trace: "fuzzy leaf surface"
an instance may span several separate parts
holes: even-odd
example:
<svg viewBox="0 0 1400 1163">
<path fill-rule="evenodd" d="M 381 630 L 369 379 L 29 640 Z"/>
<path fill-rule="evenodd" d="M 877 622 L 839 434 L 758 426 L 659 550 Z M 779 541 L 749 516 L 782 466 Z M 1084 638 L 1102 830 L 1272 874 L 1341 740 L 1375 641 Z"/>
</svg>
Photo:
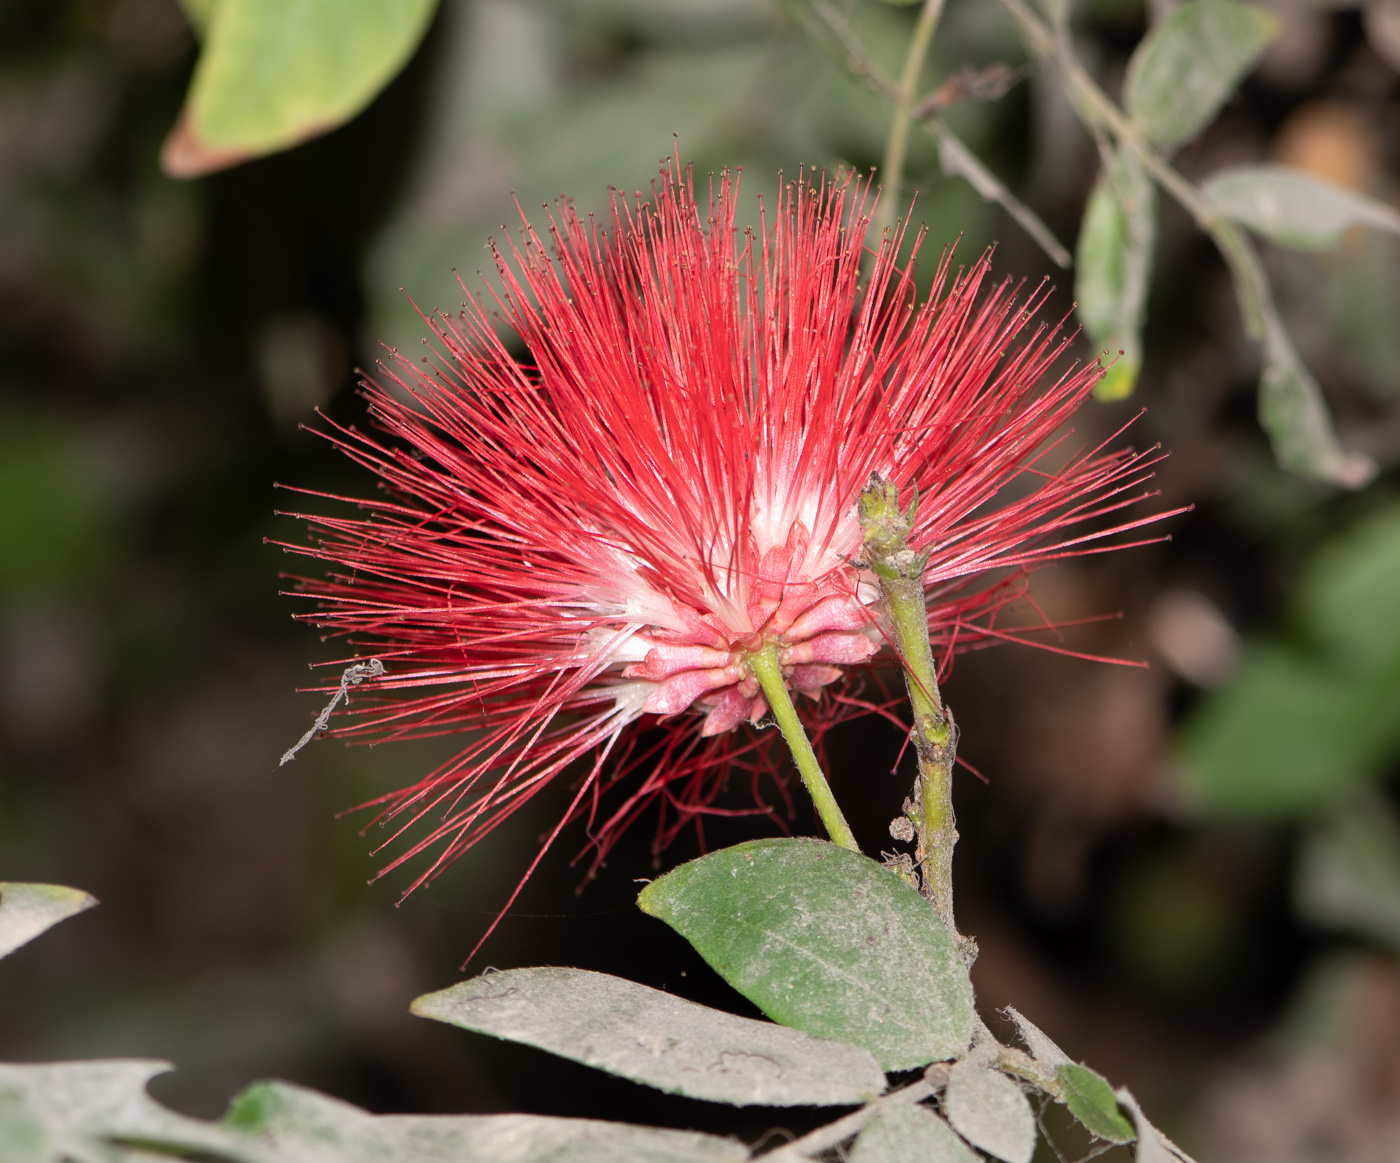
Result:
<svg viewBox="0 0 1400 1163">
<path fill-rule="evenodd" d="M 96 905 L 97 899 L 80 890 L 60 885 L 0 882 L 0 958 L 7 956 L 54 925 Z"/>
<path fill-rule="evenodd" d="M 1096 346 L 1108 349 L 1108 372 L 1094 390 L 1101 400 L 1120 400 L 1132 394 L 1142 359 L 1141 332 L 1149 287 L 1156 230 L 1155 187 L 1132 149 L 1113 150 L 1091 193 L 1080 228 L 1075 261 L 1075 293 L 1078 315 Z"/>
<path fill-rule="evenodd" d="M 1299 170 L 1279 165 L 1253 165 L 1231 168 L 1213 175 L 1202 187 L 1202 192 L 1218 211 L 1275 242 L 1298 249 L 1313 250 L 1335 249 L 1341 245 L 1348 227 L 1369 226 L 1400 234 L 1400 213 L 1381 202 L 1317 178 Z"/>
<path fill-rule="evenodd" d="M 205 10 L 204 46 L 193 76 L 184 116 L 195 143 L 208 150 L 254 156 L 285 148 L 344 123 L 365 107 L 406 63 L 428 27 L 438 0 L 221 0 Z"/>
<path fill-rule="evenodd" d="M 1008 1163 L 1030 1163 L 1035 1150 L 1037 1125 L 1030 1103 L 1018 1085 L 1003 1073 L 969 1061 L 962 1061 L 953 1068 L 943 1099 L 944 1111 L 953 1128 L 973 1145 Z"/>
<path fill-rule="evenodd" d="M 869 1049 L 885 1070 L 905 1069 L 959 1056 L 970 1044 L 973 1016 L 972 984 L 951 937 L 922 896 L 876 862 L 827 842 L 810 839 L 774 839 L 747 842 L 686 863 L 649 885 L 638 898 L 641 909 L 673 926 L 733 986 L 781 1024 Z"/>
<path fill-rule="evenodd" d="M 978 1163 L 978 1157 L 938 1115 L 919 1104 L 891 1105 L 870 1120 L 860 1133 L 849 1154 L 849 1163 Z"/>
<path fill-rule="evenodd" d="M 1155 144 L 1170 148 L 1194 138 L 1213 118 L 1261 56 L 1279 28 L 1279 19 L 1265 9 L 1229 0 L 1187 0 L 1145 37 L 1131 57 L 1125 82 L 1125 109 Z"/>
<path fill-rule="evenodd" d="M 375 1116 L 349 1104 L 286 1082 L 255 1083 L 236 1098 L 219 1126 L 260 1152 L 256 1158 L 273 1163 L 617 1163 L 734 1163 L 747 1158 L 747 1149 L 736 1140 L 691 1132 L 655 1129 L 593 1120 L 527 1115 L 427 1116 Z"/>
<path fill-rule="evenodd" d="M 590 971 L 566 968 L 531 968 L 485 974 L 414 1001 L 413 1013 L 511 1041 L 524 1043 L 671 1093 L 738 1105 L 840 1105 L 861 1103 L 877 1096 L 885 1089 L 884 1074 L 869 1050 L 709 1008 L 621 978 Z"/>
<path fill-rule="evenodd" d="M 243 1163 L 264 1163 L 263 1157 L 243 1148 L 237 1138 L 214 1124 L 187 1118 L 163 1107 L 146 1093 L 149 1079 L 169 1069 L 167 1062 L 116 1059 L 109 1060 L 28 1064 L 0 1064 L 0 1161 L 20 1163 L 106 1163 L 113 1158 L 114 1143 L 135 1143 L 158 1146 L 163 1153 Z M 23 1144 L 26 1153 L 5 1154 L 12 1144 Z"/>
<path fill-rule="evenodd" d="M 1023 1042 L 1037 1062 L 1053 1071 L 1064 1065 L 1072 1062 L 1068 1055 L 1062 1050 L 1043 1032 L 1015 1009 L 1008 1006 L 1002 1012 L 1012 1019 Z"/>
<path fill-rule="evenodd" d="M 1057 1068 L 1056 1075 L 1061 1087 L 1063 1101 L 1072 1114 L 1092 1133 L 1102 1139 L 1115 1143 L 1127 1143 L 1137 1138 L 1134 1128 L 1121 1112 L 1112 1087 L 1101 1075 L 1089 1068 L 1075 1063 L 1066 1063 Z"/>
<path fill-rule="evenodd" d="M 285 1082 L 258 1082 L 238 1095 L 218 1123 L 185 1117 L 160 1105 L 146 1092 L 149 1079 L 169 1068 L 165 1063 L 132 1059 L 0 1066 L 0 1160 L 4 1163 L 97 1163 L 162 1157 L 196 1159 L 204 1163 L 613 1163 L 621 1158 L 639 1163 L 734 1163 L 747 1158 L 747 1149 L 736 1140 L 688 1132 L 653 1129 L 591 1120 L 522 1115 L 446 1116 L 376 1116 L 350 1104 Z"/>
</svg>

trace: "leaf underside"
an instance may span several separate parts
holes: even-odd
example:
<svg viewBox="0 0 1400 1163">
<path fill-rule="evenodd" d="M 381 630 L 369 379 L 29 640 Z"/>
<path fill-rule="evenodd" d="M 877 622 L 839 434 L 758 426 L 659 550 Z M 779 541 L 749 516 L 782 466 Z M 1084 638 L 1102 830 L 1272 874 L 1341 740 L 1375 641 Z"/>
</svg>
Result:
<svg viewBox="0 0 1400 1163">
<path fill-rule="evenodd" d="M 522 1042 L 671 1093 L 738 1105 L 838 1105 L 862 1103 L 884 1091 L 885 1076 L 869 1050 L 820 1038 L 778 1025 L 735 1016 L 620 978 L 596 972 L 565 968 L 533 968 L 489 973 L 414 1001 L 415 1014 L 513 1041 Z"/>
</svg>

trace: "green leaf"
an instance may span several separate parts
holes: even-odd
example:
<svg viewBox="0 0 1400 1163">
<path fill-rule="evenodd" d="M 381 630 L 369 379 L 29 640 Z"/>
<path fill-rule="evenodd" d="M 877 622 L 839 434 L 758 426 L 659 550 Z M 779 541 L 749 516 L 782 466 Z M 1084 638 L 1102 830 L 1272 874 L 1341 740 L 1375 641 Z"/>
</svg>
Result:
<svg viewBox="0 0 1400 1163">
<path fill-rule="evenodd" d="M 871 1053 L 859 1047 L 812 1037 L 802 1032 L 721 1012 L 615 976 L 570 968 L 533 968 L 489 973 L 415 1000 L 413 1013 L 515 1042 L 522 1042 L 671 1093 L 738 1105 L 842 1105 L 866 1102 L 885 1090 L 885 1078 Z"/>
<path fill-rule="evenodd" d="M 978 1156 L 932 1111 L 915 1104 L 890 1105 L 871 1119 L 861 1131 L 849 1154 L 849 1163 L 978 1163 Z"/>
<path fill-rule="evenodd" d="M 291 1163 L 319 1160 L 337 1163 L 612 1163 L 737 1163 L 748 1158 L 747 1148 L 736 1140 L 685 1131 L 664 1130 L 591 1120 L 514 1114 L 475 1116 L 374 1116 L 354 1106 L 301 1087 L 281 1082 L 259 1082 L 234 1099 L 219 1128 L 236 1135 L 244 1150 L 257 1149 L 252 1159 Z"/>
<path fill-rule="evenodd" d="M 1278 818 L 1302 816 L 1332 804 L 1380 775 L 1400 733 L 1400 718 L 1393 713 L 1400 691 L 1396 675 L 1351 677 L 1272 644 L 1258 644 L 1247 652 L 1231 682 L 1202 699 L 1179 735 L 1183 773 L 1189 797 L 1201 811 L 1216 816 Z"/>
<path fill-rule="evenodd" d="M 1299 609 L 1308 626 L 1339 659 L 1349 666 L 1377 670 L 1400 661 L 1400 504 L 1390 504 L 1365 518 L 1323 548 L 1310 562 L 1299 590 Z"/>
<path fill-rule="evenodd" d="M 1400 213 L 1383 203 L 1289 167 L 1277 165 L 1254 165 L 1232 168 L 1213 175 L 1200 189 L 1210 203 L 1221 213 L 1280 244 L 1306 250 L 1335 249 L 1342 244 L 1347 229 L 1353 226 L 1369 226 L 1400 234 Z"/>
<path fill-rule="evenodd" d="M 1060 1084 L 1063 1102 L 1074 1116 L 1093 1134 L 1099 1138 L 1114 1143 L 1132 1142 L 1137 1137 L 1133 1126 L 1122 1113 L 1110 1084 L 1098 1073 L 1080 1064 L 1068 1063 L 1057 1067 L 1056 1077 Z"/>
<path fill-rule="evenodd" d="M 1317 924 L 1351 930 L 1400 951 L 1400 822 L 1383 800 L 1369 801 L 1339 813 L 1307 837 L 1301 852 L 1295 880 L 1295 895 L 1300 914 Z"/>
<path fill-rule="evenodd" d="M 1278 18 L 1263 8 L 1227 0 L 1191 0 L 1179 6 L 1144 39 L 1131 57 L 1125 82 L 1125 109 L 1155 144 L 1172 148 L 1194 138 L 1214 117 L 1245 75 L 1253 68 L 1280 27 Z"/>
<path fill-rule="evenodd" d="M 96 898 L 80 890 L 56 885 L 0 882 L 0 958 L 3 958 L 56 924 L 98 904 Z"/>
<path fill-rule="evenodd" d="M 944 1112 L 955 1130 L 975 1146 L 1008 1163 L 1030 1163 L 1035 1150 L 1037 1124 L 1029 1102 L 1019 1085 L 1005 1075 L 965 1059 L 953 1067 L 943 1098 Z"/>
<path fill-rule="evenodd" d="M 1095 344 L 1109 349 L 1107 373 L 1094 389 L 1101 400 L 1119 400 L 1132 394 L 1142 359 L 1141 333 L 1150 281 L 1156 225 L 1155 187 L 1134 151 L 1127 147 L 1109 152 L 1087 204 L 1077 243 L 1075 293 L 1079 318 Z"/>
<path fill-rule="evenodd" d="M 207 154 L 253 156 L 283 149 L 342 124 L 363 109 L 404 66 L 426 31 L 437 0 L 220 0 L 214 8 L 187 100 L 186 119 L 192 143 Z M 182 173 L 209 172 L 200 168 L 182 170 L 167 159 L 167 167 Z"/>
<path fill-rule="evenodd" d="M 778 1023 L 870 1049 L 885 1070 L 906 1069 L 961 1055 L 970 1043 L 973 1018 L 972 986 L 957 949 L 927 901 L 880 864 L 829 843 L 808 839 L 775 839 L 748 842 L 687 863 L 648 886 L 639 897 L 639 907 L 678 930 L 725 979 Z"/>
<path fill-rule="evenodd" d="M 1285 469 L 1350 488 L 1361 488 L 1375 475 L 1375 464 L 1363 454 L 1344 452 L 1339 446 L 1320 387 L 1298 355 L 1277 315 L 1271 309 L 1265 317 L 1263 343 L 1264 365 L 1260 383 L 1259 422 L 1269 436 L 1278 461 Z"/>
</svg>

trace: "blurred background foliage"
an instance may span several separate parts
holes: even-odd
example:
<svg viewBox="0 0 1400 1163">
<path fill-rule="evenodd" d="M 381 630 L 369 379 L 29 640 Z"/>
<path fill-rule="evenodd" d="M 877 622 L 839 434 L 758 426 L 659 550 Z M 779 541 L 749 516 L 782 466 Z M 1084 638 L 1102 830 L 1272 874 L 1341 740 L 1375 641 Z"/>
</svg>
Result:
<svg viewBox="0 0 1400 1163">
<path fill-rule="evenodd" d="M 355 494 L 369 485 L 301 426 L 319 406 L 341 423 L 363 420 L 352 369 L 422 338 L 417 308 L 453 310 L 507 225 L 565 193 L 587 212 L 606 209 L 609 186 L 643 191 L 675 148 L 700 174 L 742 166 L 744 189 L 770 195 L 802 166 L 867 170 L 881 159 L 888 108 L 766 0 L 461 0 L 403 5 L 357 87 L 313 86 L 299 119 L 273 127 L 290 145 L 338 118 L 348 123 L 291 149 L 187 181 L 166 173 L 213 170 L 274 140 L 266 124 L 229 128 L 215 158 L 207 140 L 219 78 L 175 0 L 8 0 L 0 20 L 0 877 L 81 885 L 104 905 L 0 964 L 0 1058 L 157 1055 L 180 1063 L 154 1090 L 180 1109 L 211 1116 L 251 1078 L 290 1077 L 378 1110 L 520 1110 L 624 1118 L 763 1134 L 772 1115 L 746 1113 L 750 1126 L 523 1049 L 470 1038 L 407 1016 L 411 997 L 448 983 L 565 800 L 544 795 L 434 885 L 394 908 L 404 877 L 374 883 L 373 841 L 334 812 L 418 776 L 451 742 L 362 750 L 321 742 L 280 771 L 275 761 L 316 713 L 304 664 L 328 654 L 277 595 L 281 557 L 263 537 L 297 538 L 272 482 Z M 1158 225 L 1138 399 L 1086 411 L 1083 435 L 1106 437 L 1146 406 L 1132 439 L 1164 443 L 1163 504 L 1196 504 L 1167 543 L 1039 574 L 1035 601 L 1057 619 L 1123 610 L 1123 619 L 1075 632 L 1071 648 L 1152 661 L 1139 671 L 1010 647 L 961 659 L 947 688 L 977 778 L 958 777 L 960 908 L 982 951 L 974 975 L 987 1008 L 1013 1003 L 1070 1051 L 1130 1088 L 1200 1160 L 1390 1160 L 1400 1155 L 1400 540 L 1400 243 L 1354 231 L 1334 254 L 1262 250 L 1291 333 L 1326 390 L 1344 440 L 1383 466 L 1367 489 L 1349 494 L 1281 473 L 1252 417 L 1259 358 L 1242 334 L 1224 265 L 1171 204 Z M 1400 166 L 1400 18 L 1395 7 L 1270 0 L 1281 28 L 1258 69 L 1175 165 L 1195 181 L 1226 165 L 1279 161 L 1392 203 Z M 951 0 L 925 74 L 935 84 L 966 64 L 1026 69 L 1003 99 L 948 109 L 948 124 L 1071 250 L 1098 168 L 1097 152 L 1047 71 L 1027 61 L 997 5 Z M 483 966 L 562 962 L 605 970 L 746 1012 L 676 936 L 632 908 L 635 878 L 654 874 L 647 835 L 638 833 L 581 896 L 564 847 L 535 878 L 482 956 Z M 1055 309 L 1069 312 L 1071 277 L 962 179 L 943 177 L 932 138 L 915 134 L 900 207 L 968 259 L 995 240 L 999 271 L 1058 281 Z M 877 851 L 912 777 L 894 729 L 867 721 L 831 740 L 835 786 L 866 849 Z M 1117 94 L 1131 49 L 1171 3 L 1087 0 L 1075 6 L 1075 47 L 1101 85 Z M 868 1 L 852 7 L 852 26 L 883 69 L 897 74 L 915 12 Z M 707 830 L 711 847 L 754 834 L 737 820 Z M 217 6 L 188 5 L 199 28 Z"/>
</svg>

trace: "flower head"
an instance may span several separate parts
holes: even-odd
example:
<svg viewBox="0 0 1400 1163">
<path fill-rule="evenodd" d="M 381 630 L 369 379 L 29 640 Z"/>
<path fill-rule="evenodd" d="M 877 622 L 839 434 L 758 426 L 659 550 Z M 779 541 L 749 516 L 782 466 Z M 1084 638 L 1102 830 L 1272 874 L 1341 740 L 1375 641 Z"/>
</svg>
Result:
<svg viewBox="0 0 1400 1163">
<path fill-rule="evenodd" d="M 302 579 L 302 591 L 320 601 L 309 620 L 385 661 L 387 673 L 338 730 L 376 738 L 464 732 L 461 752 L 418 784 L 376 800 L 384 819 L 429 827 L 395 862 L 432 848 L 425 881 L 578 760 L 588 757 L 566 818 L 587 814 L 599 854 L 644 807 L 661 805 L 660 841 L 704 814 L 726 775 L 753 762 L 756 743 L 744 725 L 762 722 L 768 707 L 748 660 L 772 646 L 790 690 L 807 695 L 818 727 L 872 705 L 849 695 L 850 676 L 885 645 L 874 579 L 862 566 L 858 496 L 874 472 L 920 498 L 911 544 L 929 556 L 925 574 L 932 641 L 946 654 L 1008 635 L 993 622 L 1031 566 L 1116 543 L 1141 521 L 1105 527 L 1104 517 L 1139 499 L 1154 453 L 1090 450 L 1066 456 L 1064 425 L 1102 373 L 1096 365 L 1054 373 L 1068 339 L 1033 319 L 1042 295 L 1018 304 L 1008 283 L 988 287 L 988 259 L 957 273 L 945 255 L 928 298 L 918 302 L 911 267 L 897 265 L 898 239 L 885 239 L 862 278 L 868 189 L 855 182 L 797 181 L 756 233 L 735 229 L 735 188 L 726 176 L 701 204 L 685 172 L 669 169 L 647 200 L 616 197 L 606 226 L 587 225 L 565 204 L 550 224 L 551 246 L 526 225 L 521 243 L 495 253 L 503 288 L 494 305 L 513 337 L 506 343 L 482 302 L 430 321 L 440 349 L 426 368 L 399 357 L 388 376 L 402 392 L 365 385 L 383 441 L 343 427 L 329 436 L 384 487 L 354 518 L 311 516 L 313 547 L 287 547 L 330 564 L 329 577 Z M 624 770 L 641 777 L 605 812 L 601 793 Z M 661 725 L 660 733 L 628 732 L 639 719 Z"/>
</svg>

